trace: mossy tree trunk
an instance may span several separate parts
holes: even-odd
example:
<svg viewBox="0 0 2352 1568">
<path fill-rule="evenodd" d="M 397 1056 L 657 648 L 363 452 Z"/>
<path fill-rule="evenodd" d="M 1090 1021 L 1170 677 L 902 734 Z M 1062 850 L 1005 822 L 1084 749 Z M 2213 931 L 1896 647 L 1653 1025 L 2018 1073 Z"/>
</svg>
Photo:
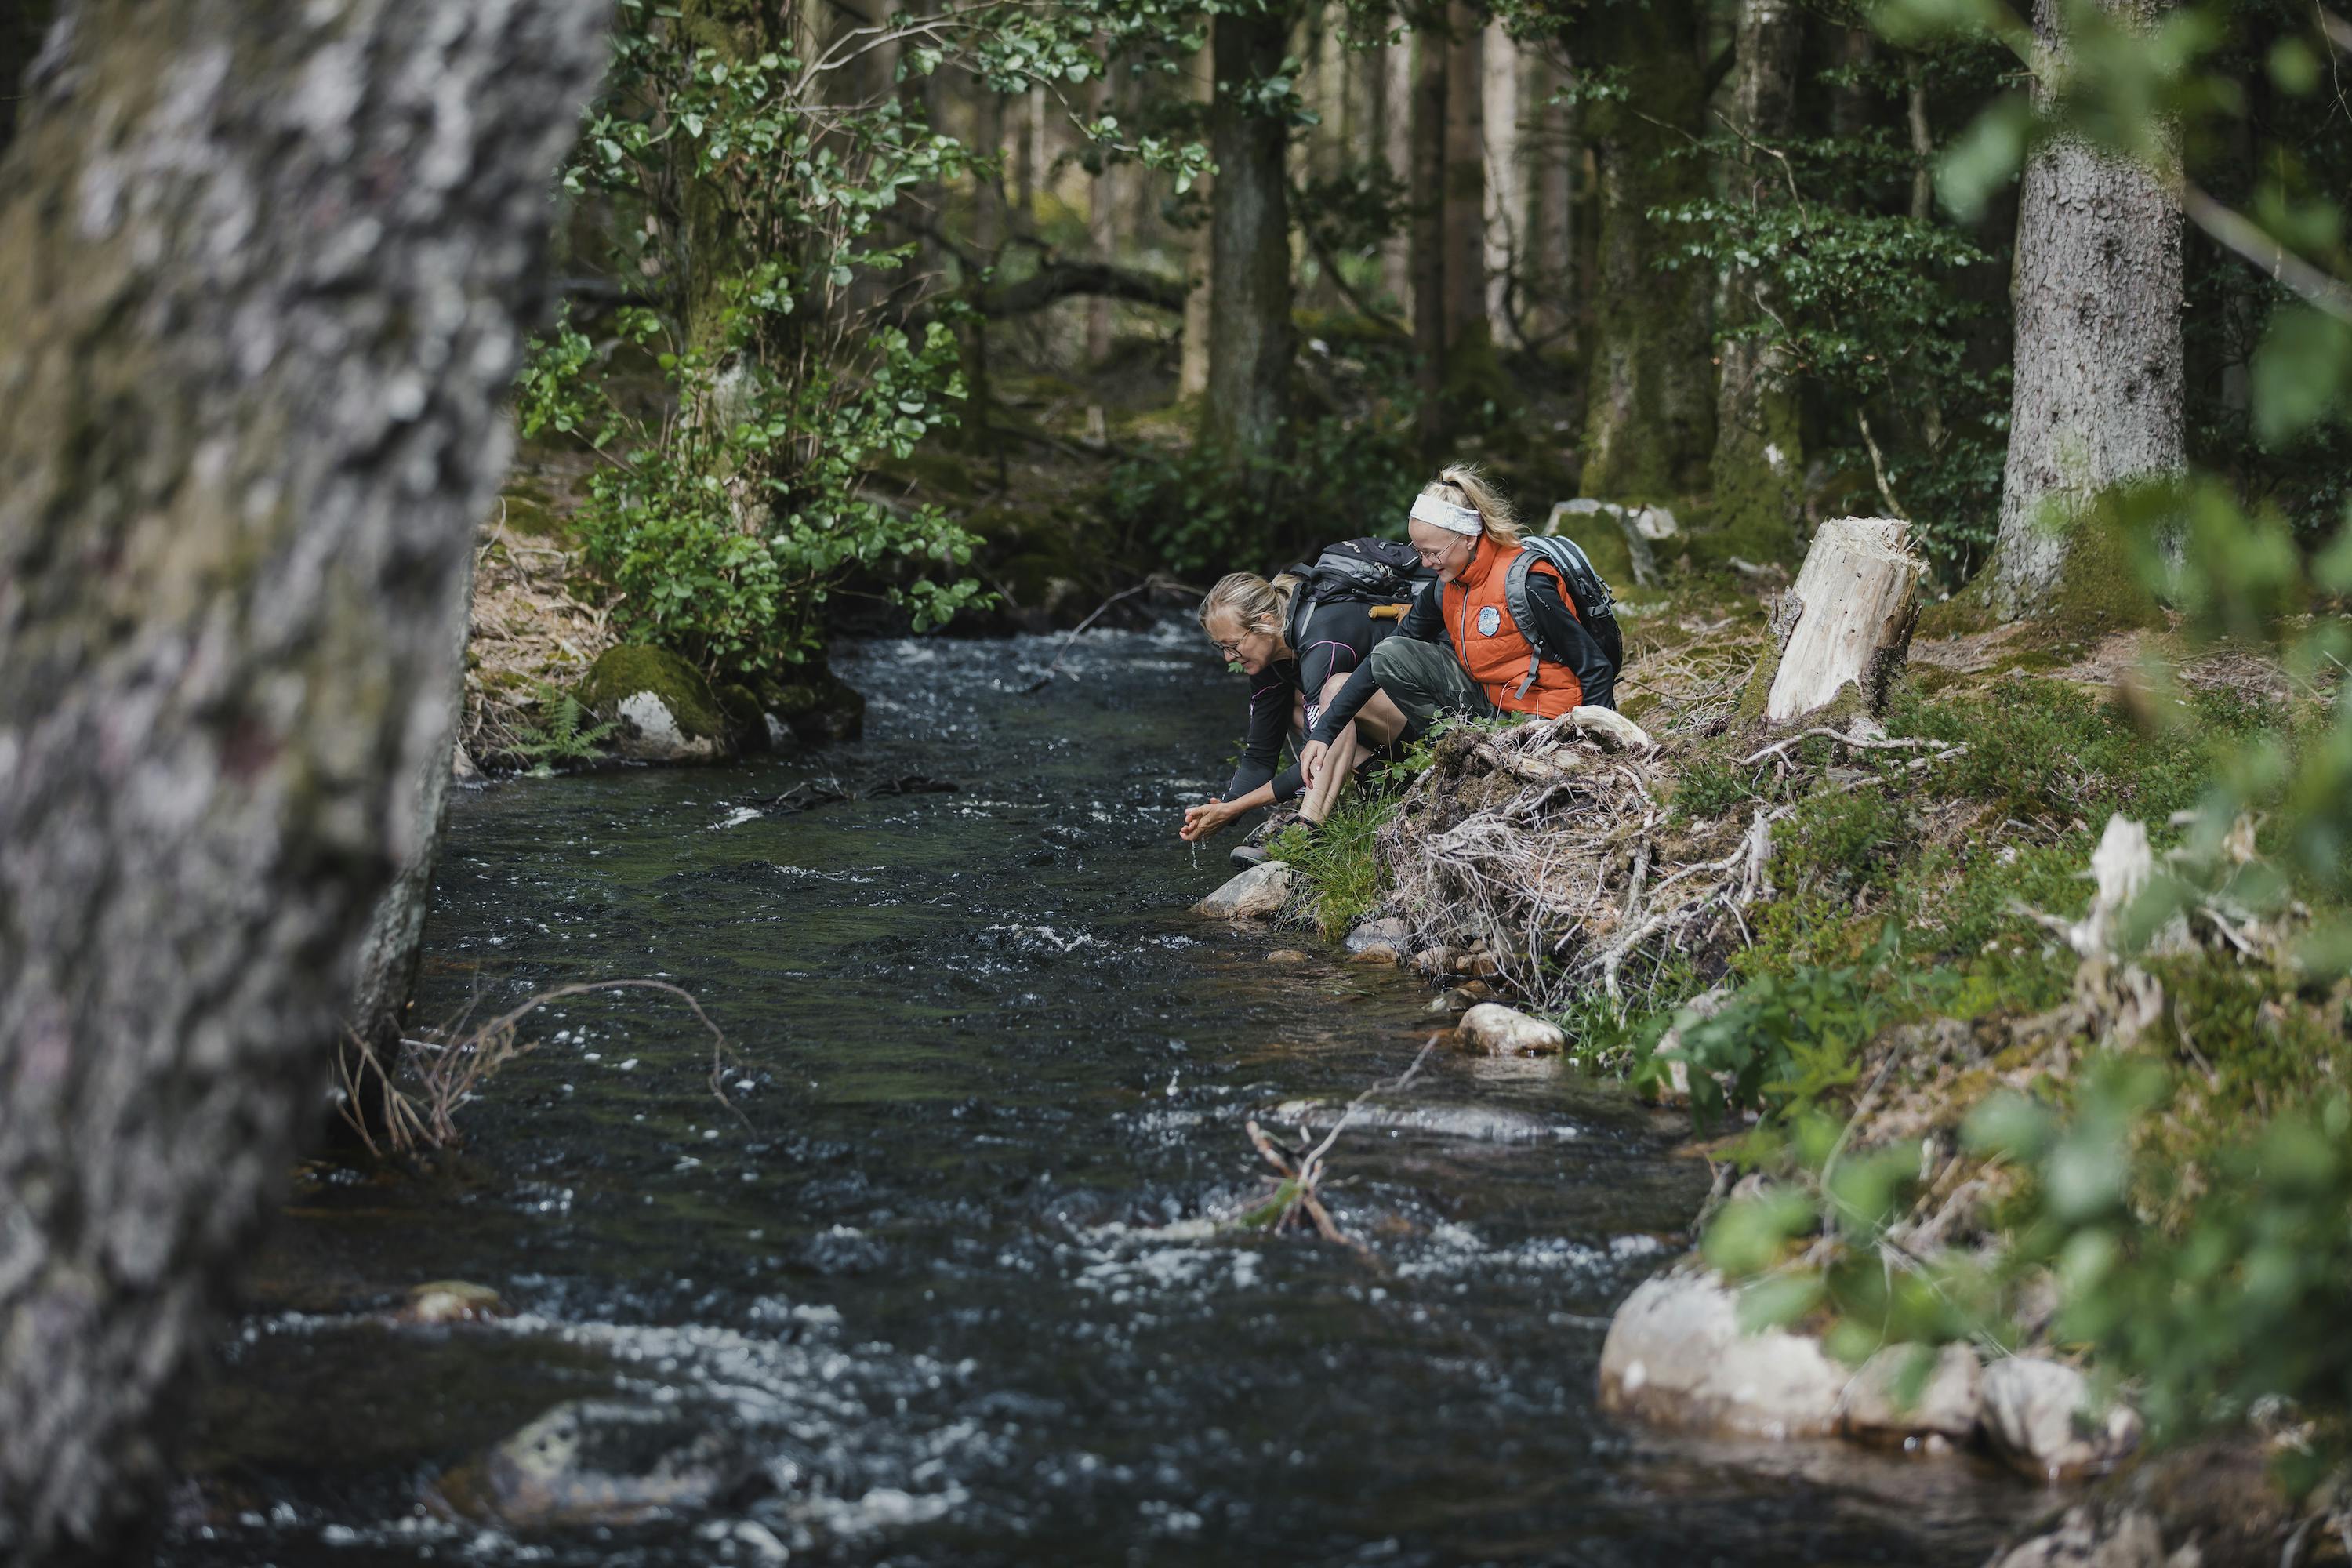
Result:
<svg viewBox="0 0 2352 1568">
<path fill-rule="evenodd" d="M 1188 231 L 1188 292 L 1185 299 L 1179 382 L 1179 397 L 1187 401 L 1200 398 L 1208 387 L 1213 289 L 1213 230 L 1205 224 Z M 1205 44 L 1184 67 L 1184 90 L 1188 100 L 1205 108 L 1214 102 L 1213 44 Z M 1201 200 L 1213 203 L 1214 175 L 1204 175 L 1195 183 Z M 1213 30 L 1214 18 L 1206 24 Z"/>
<path fill-rule="evenodd" d="M 688 179 L 684 195 L 686 277 L 683 332 L 689 348 L 707 355 L 719 356 L 725 345 L 728 314 L 735 300 L 735 286 L 763 249 L 772 248 L 779 237 L 762 233 L 754 215 L 731 181 L 717 176 Z M 676 26 L 688 50 L 708 48 L 730 65 L 755 59 L 767 51 L 789 52 L 807 42 L 796 37 L 788 5 L 780 7 L 769 0 L 683 0 Z"/>
<path fill-rule="evenodd" d="M 2184 465 L 2181 216 L 2176 205 L 2146 170 L 2061 132 L 2045 137 L 2027 164 L 2021 197 L 2013 289 L 2015 344 L 2010 437 L 1989 598 L 2003 619 L 2053 613 L 2137 619 L 2147 612 L 2121 553 L 2086 501 L 2123 480 L 2175 473 Z M 2039 100 L 2064 69 L 2067 45 L 2055 0 L 2038 0 L 2034 14 Z M 2156 10 L 2142 0 L 2122 0 L 2114 9 L 2127 21 L 2146 24 Z"/>
<path fill-rule="evenodd" d="M 0 11 L 0 153 L 5 152 L 14 132 L 26 73 L 37 55 L 57 9 L 57 0 L 18 0 Z"/>
<path fill-rule="evenodd" d="M 1587 104 L 1583 129 L 1599 163 L 1599 229 L 1581 489 L 1588 494 L 1622 500 L 1655 500 L 1703 486 L 1714 444 L 1715 384 L 1706 314 L 1707 279 L 1691 267 L 1662 271 L 1652 265 L 1669 247 L 1648 212 L 1706 194 L 1700 161 L 1678 156 L 1702 131 L 1701 16 L 1694 0 L 1600 0 L 1589 14 L 1582 63 L 1588 69 L 1619 71 L 1625 96 Z"/>
<path fill-rule="evenodd" d="M 1434 447 L 1443 437 L 1442 397 L 1445 355 L 1448 349 L 1445 244 L 1445 174 L 1444 143 L 1448 92 L 1448 45 L 1442 26 L 1426 23 L 1411 37 L 1414 54 L 1412 84 L 1409 191 L 1411 203 L 1410 262 L 1413 336 L 1418 363 L 1419 432 L 1424 447 Z"/>
<path fill-rule="evenodd" d="M 1253 458 L 1285 455 L 1289 446 L 1288 382 L 1292 362 L 1291 288 L 1285 122 L 1278 115 L 1263 112 L 1250 101 L 1254 87 L 1280 74 L 1290 33 L 1287 9 L 1270 4 L 1254 11 L 1228 11 L 1217 16 L 1213 44 L 1216 96 L 1212 113 L 1212 151 L 1218 171 L 1213 203 L 1210 370 L 1201 435 L 1244 482 L 1255 485 L 1265 471 Z"/>
<path fill-rule="evenodd" d="M 1795 544 L 1794 526 L 1802 507 L 1802 444 L 1799 394 L 1783 352 L 1752 337 L 1728 335 L 1720 346 L 1715 441 L 1710 465 L 1716 522 L 1728 539 L 1766 556 L 1783 554 Z M 1736 45 L 1738 64 L 1732 119 L 1746 140 L 1731 174 L 1732 195 L 1754 206 L 1787 200 L 1779 162 L 1764 150 L 1784 141 L 1793 127 L 1795 90 L 1801 40 L 1801 18 L 1790 0 L 1741 0 Z M 1778 316 L 1773 283 L 1763 273 L 1741 269 L 1727 279 L 1725 328 L 1738 330 Z"/>
<path fill-rule="evenodd" d="M 500 405 L 517 362 L 516 315 L 545 262 L 551 182 L 604 56 L 604 6 L 562 0 L 347 0 L 329 16 L 295 0 L 85 0 L 0 169 L 0 1558 L 16 1566 L 137 1561 L 136 1531 L 157 1518 L 173 1412 L 326 1088 L 329 1042 L 350 1004 L 354 946 L 413 838 L 410 784 L 439 734 L 460 568 L 509 451 Z"/>
<path fill-rule="evenodd" d="M 1444 267 L 1445 351 L 1450 360 L 1474 342 L 1486 342 L 1486 195 L 1485 83 L 1485 28 L 1476 8 L 1462 0 L 1453 0 L 1447 8 L 1448 44 L 1444 153 L 1444 161 L 1442 254 Z"/>
</svg>

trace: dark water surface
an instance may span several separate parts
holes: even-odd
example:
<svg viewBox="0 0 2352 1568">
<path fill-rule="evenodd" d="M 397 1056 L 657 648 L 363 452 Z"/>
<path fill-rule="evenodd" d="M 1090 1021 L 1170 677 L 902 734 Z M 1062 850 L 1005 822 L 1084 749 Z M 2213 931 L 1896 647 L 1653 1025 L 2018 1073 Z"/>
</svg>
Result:
<svg viewBox="0 0 2352 1568">
<path fill-rule="evenodd" d="M 692 989 L 730 1037 L 729 1110 L 710 1092 L 711 1041 L 683 1008 L 642 991 L 561 1002 L 532 1026 L 540 1044 L 463 1114 L 468 1146 L 430 1175 L 317 1170 L 305 1178 L 204 1409 L 198 1478 L 162 1558 L 172 1564 L 894 1563 L 1974 1563 L 2030 1498 L 1959 1466 L 1916 1466 L 1827 1446 L 1757 1450 L 1676 1444 L 1618 1428 L 1593 1408 L 1594 1367 L 1611 1308 L 1678 1248 L 1706 1173 L 1668 1152 L 1686 1130 L 1557 1066 L 1438 1058 L 1391 1107 L 1500 1111 L 1448 1131 L 1354 1128 L 1333 1154 L 1335 1214 L 1380 1259 L 1297 1238 L 1238 1238 L 1205 1225 L 1265 1190 L 1242 1121 L 1304 1098 L 1337 1102 L 1410 1063 L 1425 1036 L 1426 989 L 1396 972 L 1264 961 L 1287 936 L 1233 932 L 1182 912 L 1229 868 L 1174 840 L 1179 801 L 1200 798 L 1238 730 L 1241 694 L 1184 632 L 1090 636 L 1044 692 L 1022 695 L 1056 643 L 887 642 L 853 653 L 843 672 L 874 697 L 866 742 L 820 757 L 499 784 L 458 803 L 429 935 L 423 1016 L 500 1008 L 562 981 L 659 975 Z M 620 1529 L 518 1535 L 432 1517 L 417 1502 L 438 1472 L 568 1398 L 676 1402 L 742 1431 L 772 1483 L 716 1511 Z M 497 1288 L 518 1315 L 489 1326 L 395 1327 L 387 1312 L 417 1282 L 454 1277 Z M 788 816 L 762 805 L 811 776 L 858 788 L 914 773 L 961 781 L 961 793 L 865 799 Z"/>
</svg>

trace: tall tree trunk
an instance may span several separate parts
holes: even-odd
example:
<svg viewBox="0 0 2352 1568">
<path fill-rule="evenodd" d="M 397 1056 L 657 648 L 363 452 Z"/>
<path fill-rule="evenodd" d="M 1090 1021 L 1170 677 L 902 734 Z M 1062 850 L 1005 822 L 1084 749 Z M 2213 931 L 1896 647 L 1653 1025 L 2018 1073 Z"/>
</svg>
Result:
<svg viewBox="0 0 2352 1568">
<path fill-rule="evenodd" d="M 1661 270 L 1652 266 L 1669 243 L 1647 216 L 1653 208 L 1704 196 L 1706 179 L 1696 160 L 1677 156 L 1701 131 L 1700 16 L 1694 0 L 1607 0 L 1589 13 L 1591 38 L 1584 67 L 1621 72 L 1624 96 L 1586 105 L 1586 132 L 1599 163 L 1599 225 L 1582 483 L 1585 493 L 1625 500 L 1659 500 L 1704 484 L 1713 445 L 1715 384 L 1706 316 L 1706 279 L 1696 268 Z"/>
<path fill-rule="evenodd" d="M 358 976 L 346 1030 L 334 1046 L 341 1058 L 340 1078 L 356 1092 L 345 1110 L 373 1139 L 390 1128 L 388 1092 L 402 1060 L 403 1040 L 422 958 L 423 936 L 444 838 L 458 731 L 464 713 L 464 668 L 477 554 L 469 548 L 462 555 L 443 631 L 448 676 L 434 721 L 437 727 L 436 740 L 425 747 L 408 783 L 404 806 L 411 848 L 375 909 L 357 956 Z"/>
<path fill-rule="evenodd" d="M 1024 97 L 1014 163 L 1014 205 L 1017 221 L 1025 231 L 1034 232 L 1036 219 L 1036 196 L 1046 163 L 1044 152 L 1045 135 L 1044 89 L 1033 87 Z"/>
<path fill-rule="evenodd" d="M 299 0 L 87 0 L 0 173 L 0 1558 L 16 1565 L 133 1560 L 129 1536 L 154 1517 L 173 1423 L 238 1262 L 272 1207 L 326 1084 L 329 1041 L 351 999 L 353 952 L 394 868 L 415 852 L 408 796 L 452 676 L 446 626 L 467 551 L 510 447 L 499 405 L 516 366 L 515 313 L 544 260 L 551 180 L 603 57 L 604 6 L 562 0 L 345 0 L 328 25 Z"/>
<path fill-rule="evenodd" d="M 1091 180 L 1088 194 L 1088 245 L 1094 258 L 1107 265 L 1117 262 L 1119 165 L 1106 162 Z M 1099 365 L 1108 359 L 1112 342 L 1112 301 L 1102 294 L 1089 296 L 1085 311 L 1085 353 L 1089 365 Z M 1096 119 L 1117 113 L 1117 97 L 1113 75 L 1107 73 L 1097 79 L 1093 100 Z"/>
<path fill-rule="evenodd" d="M 1795 546 L 1794 525 L 1801 512 L 1803 465 L 1799 394 L 1784 353 L 1752 337 L 1728 336 L 1720 345 L 1717 429 L 1711 464 L 1716 522 L 1729 537 L 1774 555 Z M 1793 127 L 1795 90 L 1802 30 L 1791 0 L 1740 0 L 1737 38 L 1737 75 L 1731 117 L 1744 139 L 1731 181 L 1733 197 L 1753 206 L 1781 205 L 1786 200 L 1779 163 L 1766 150 L 1783 141 Z M 1775 285 L 1762 273 L 1739 269 L 1727 280 L 1725 326 L 1734 329 L 1778 316 Z"/>
<path fill-rule="evenodd" d="M 2183 465 L 2182 243 L 2179 210 L 2146 170 L 2063 133 L 2045 136 L 2027 164 L 2022 184 L 2013 284 L 2015 342 L 2011 428 L 1990 597 L 2004 619 L 2053 612 L 2138 616 L 2146 612 L 2120 549 L 2084 505 L 2099 490 L 2135 478 L 2175 473 Z M 2054 0 L 2037 0 L 2037 100 L 2063 74 L 2066 47 Z M 2147 23 L 2154 9 L 2126 3 L 2111 8 L 2128 22 Z"/>
<path fill-rule="evenodd" d="M 1209 381 L 1213 275 L 1211 226 L 1202 223 L 1189 231 L 1188 291 L 1185 301 L 1180 365 L 1179 397 L 1195 400 L 1206 392 Z M 1216 91 L 1213 45 L 1205 43 L 1184 68 L 1184 89 L 1189 99 L 1202 106 L 1213 106 Z M 1203 175 L 1194 185 L 1203 201 L 1213 201 L 1214 176 Z M 1213 17 L 1206 24 L 1213 30 Z"/>
<path fill-rule="evenodd" d="M 1575 263 L 1580 237 L 1575 220 L 1575 172 L 1581 156 L 1571 108 L 1557 101 L 1568 78 L 1556 62 L 1537 55 L 1528 93 L 1529 115 L 1538 130 L 1532 179 L 1528 251 L 1522 263 L 1530 297 L 1536 303 L 1530 317 L 1537 331 L 1548 334 L 1572 329 L 1576 289 Z"/>
<path fill-rule="evenodd" d="M 1219 172 L 1213 204 L 1211 363 L 1202 436 L 1254 488 L 1264 469 L 1248 462 L 1253 454 L 1279 455 L 1288 451 L 1288 380 L 1292 363 L 1291 290 L 1285 125 L 1280 118 L 1252 107 L 1253 89 L 1280 73 L 1289 37 L 1286 18 L 1277 9 L 1250 15 L 1227 13 L 1217 17 L 1213 45 L 1216 88 L 1211 149 Z"/>
<path fill-rule="evenodd" d="M 1512 321 L 1514 276 L 1522 261 L 1532 257 L 1528 242 L 1528 184 L 1520 137 L 1521 58 L 1504 26 L 1492 22 L 1484 29 L 1482 80 L 1485 156 L 1484 244 L 1482 259 L 1486 283 L 1484 310 L 1492 341 L 1500 345 L 1515 337 Z"/>
<path fill-rule="evenodd" d="M 1418 432 L 1424 449 L 1433 449 L 1443 440 L 1444 422 L 1441 401 L 1448 342 L 1446 307 L 1444 154 L 1448 89 L 1448 43 L 1442 31 L 1424 26 L 1411 37 L 1414 55 L 1411 124 L 1411 166 L 1410 170 L 1412 306 L 1419 393 Z"/>
<path fill-rule="evenodd" d="M 1415 83 L 1412 38 L 1410 34 L 1378 47 L 1381 87 L 1375 100 L 1379 128 L 1375 142 L 1390 177 L 1410 193 L 1414 153 L 1412 133 Z M 1412 222 L 1408 221 L 1384 239 L 1381 248 L 1383 289 L 1395 300 L 1407 319 L 1413 319 L 1413 289 L 1411 243 Z"/>
<path fill-rule="evenodd" d="M 1463 0 L 1451 0 L 1446 12 L 1449 38 L 1445 102 L 1444 235 L 1441 247 L 1445 266 L 1445 334 L 1448 357 L 1456 356 L 1474 335 L 1483 338 L 1486 315 L 1485 225 L 1486 180 L 1483 25 L 1475 8 Z"/>
</svg>

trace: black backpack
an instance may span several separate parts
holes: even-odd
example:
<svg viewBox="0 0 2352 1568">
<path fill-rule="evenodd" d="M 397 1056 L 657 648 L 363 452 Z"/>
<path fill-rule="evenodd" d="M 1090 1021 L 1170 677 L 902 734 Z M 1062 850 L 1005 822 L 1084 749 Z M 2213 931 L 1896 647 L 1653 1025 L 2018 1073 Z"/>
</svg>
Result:
<svg viewBox="0 0 2352 1568">
<path fill-rule="evenodd" d="M 1372 536 L 1340 541 L 1325 547 L 1312 563 L 1296 563 L 1284 570 L 1301 582 L 1293 595 L 1286 640 L 1297 647 L 1315 606 L 1320 603 L 1356 601 L 1376 605 L 1403 604 L 1426 591 L 1436 580 L 1436 573 L 1422 564 L 1414 549 L 1405 542 Z"/>
<path fill-rule="evenodd" d="M 1527 576 L 1538 559 L 1558 570 L 1565 584 L 1578 618 L 1609 660 L 1613 676 L 1623 668 L 1623 645 L 1612 592 L 1580 548 L 1564 535 L 1529 535 L 1520 541 L 1524 548 L 1507 570 L 1505 587 L 1506 606 L 1531 647 L 1558 658 L 1555 650 L 1541 649 L 1528 600 Z M 1528 675 L 1520 689 L 1523 694 L 1537 675 L 1532 657 Z"/>
</svg>

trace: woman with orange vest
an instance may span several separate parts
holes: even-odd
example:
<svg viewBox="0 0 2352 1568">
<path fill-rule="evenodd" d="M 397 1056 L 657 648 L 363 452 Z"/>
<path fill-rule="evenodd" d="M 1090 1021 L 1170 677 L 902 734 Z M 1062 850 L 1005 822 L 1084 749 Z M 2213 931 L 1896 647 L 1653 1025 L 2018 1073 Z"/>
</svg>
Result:
<svg viewBox="0 0 2352 1568">
<path fill-rule="evenodd" d="M 1513 562 L 1526 549 L 1508 505 L 1467 465 L 1450 466 L 1413 500 L 1408 535 L 1422 562 L 1439 574 L 1438 588 L 1415 599 L 1394 635 L 1383 640 L 1320 715 L 1300 761 L 1302 777 L 1311 785 L 1330 761 L 1346 766 L 1351 759 L 1333 755 L 1341 731 L 1375 693 L 1385 694 L 1409 720 L 1408 736 L 1419 735 L 1441 711 L 1484 719 L 1508 712 L 1554 718 L 1584 704 L 1613 707 L 1614 666 L 1577 616 L 1566 584 L 1549 561 L 1536 559 L 1526 573 L 1526 602 L 1533 626 L 1522 626 L 1508 605 L 1506 590 Z"/>
</svg>

